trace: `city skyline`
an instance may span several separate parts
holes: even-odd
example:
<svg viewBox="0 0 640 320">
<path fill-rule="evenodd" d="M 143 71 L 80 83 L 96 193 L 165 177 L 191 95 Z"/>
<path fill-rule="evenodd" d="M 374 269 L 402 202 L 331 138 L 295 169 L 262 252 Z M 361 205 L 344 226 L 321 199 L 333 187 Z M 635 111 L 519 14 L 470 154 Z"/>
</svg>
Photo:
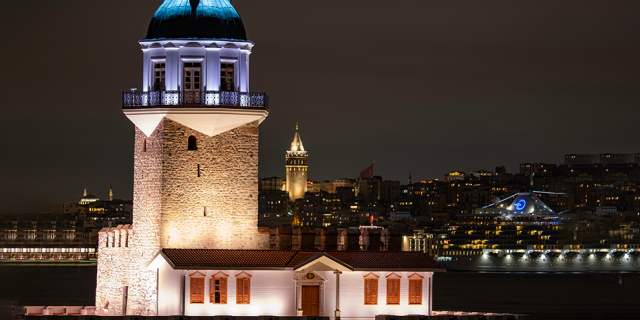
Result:
<svg viewBox="0 0 640 320">
<path fill-rule="evenodd" d="M 561 163 L 564 153 L 637 152 L 634 138 L 639 132 L 635 126 L 639 63 L 638 29 L 633 27 L 638 4 L 630 1 L 604 5 L 596 2 L 516 4 L 512 3 L 454 5 L 409 1 L 395 7 L 384 6 L 382 1 L 324 2 L 321 6 L 290 1 L 237 1 L 233 2 L 247 24 L 248 38 L 256 43 L 251 92 L 267 92 L 271 97 L 271 115 L 260 127 L 260 177 L 277 176 L 284 178 L 284 155 L 289 146 L 296 121 L 310 154 L 309 179 L 319 181 L 356 176 L 375 159 L 377 176 L 405 182 L 410 172 L 415 180 L 436 179 L 451 171 L 492 170 L 501 164 L 514 173 L 521 162 Z M 121 92 L 140 86 L 141 59 L 137 40 L 143 39 L 148 20 L 161 1 L 94 3 L 71 1 L 51 3 L 8 3 L 8 10 L 15 13 L 3 22 L 3 41 L 14 43 L 23 61 L 41 61 L 42 53 L 36 48 L 45 47 L 52 63 L 9 63 L 3 83 L 3 148 L 13 151 L 0 160 L 4 168 L 0 184 L 1 210 L 37 209 L 47 204 L 72 201 L 71 195 L 80 195 L 86 181 L 89 192 L 105 198 L 111 182 L 117 198 L 132 199 L 133 131 L 133 126 L 121 113 Z M 28 85 L 36 75 L 45 85 Z M 272 37 L 283 30 L 289 31 L 286 37 Z M 119 24 L 109 24 L 111 17 L 118 17 Z M 608 124 L 615 124 L 615 128 L 602 130 Z"/>
</svg>

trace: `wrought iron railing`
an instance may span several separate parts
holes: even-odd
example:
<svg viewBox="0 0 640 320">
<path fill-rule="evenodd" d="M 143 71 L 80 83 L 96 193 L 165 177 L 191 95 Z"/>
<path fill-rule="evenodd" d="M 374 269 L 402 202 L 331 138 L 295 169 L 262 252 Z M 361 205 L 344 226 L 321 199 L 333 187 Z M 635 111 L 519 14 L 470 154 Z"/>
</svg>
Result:
<svg viewBox="0 0 640 320">
<path fill-rule="evenodd" d="M 123 92 L 123 107 L 167 106 L 199 105 L 216 106 L 249 107 L 269 107 L 269 95 L 265 93 L 233 92 L 223 91 L 155 91 L 143 92 L 133 91 L 133 92 Z"/>
</svg>

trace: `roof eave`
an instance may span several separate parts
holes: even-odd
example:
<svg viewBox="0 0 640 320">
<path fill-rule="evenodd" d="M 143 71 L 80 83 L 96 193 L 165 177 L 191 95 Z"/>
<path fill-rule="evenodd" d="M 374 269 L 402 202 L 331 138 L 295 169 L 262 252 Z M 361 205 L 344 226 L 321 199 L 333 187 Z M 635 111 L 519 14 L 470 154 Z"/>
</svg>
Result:
<svg viewBox="0 0 640 320">
<path fill-rule="evenodd" d="M 446 269 L 442 268 L 354 268 L 353 272 L 354 271 L 371 272 L 379 271 L 400 272 L 446 272 Z"/>
</svg>

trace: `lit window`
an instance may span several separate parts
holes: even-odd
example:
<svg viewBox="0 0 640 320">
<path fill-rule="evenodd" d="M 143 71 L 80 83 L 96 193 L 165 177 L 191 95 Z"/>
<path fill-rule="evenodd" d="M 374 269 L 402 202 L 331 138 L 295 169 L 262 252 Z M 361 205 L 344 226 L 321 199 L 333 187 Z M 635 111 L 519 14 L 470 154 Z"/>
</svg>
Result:
<svg viewBox="0 0 640 320">
<path fill-rule="evenodd" d="M 234 84 L 234 63 L 221 63 L 221 74 L 220 91 L 235 91 Z"/>
<path fill-rule="evenodd" d="M 185 62 L 184 65 L 184 74 L 183 83 L 185 91 L 200 91 L 201 87 L 201 62 Z"/>
<path fill-rule="evenodd" d="M 155 74 L 154 75 L 154 91 L 164 91 L 165 89 L 165 63 L 163 62 L 156 62 L 154 66 L 154 70 Z"/>
<path fill-rule="evenodd" d="M 210 299 L 211 303 L 216 304 L 227 304 L 227 275 L 221 272 L 214 275 L 210 282 L 210 292 L 211 294 Z"/>
</svg>

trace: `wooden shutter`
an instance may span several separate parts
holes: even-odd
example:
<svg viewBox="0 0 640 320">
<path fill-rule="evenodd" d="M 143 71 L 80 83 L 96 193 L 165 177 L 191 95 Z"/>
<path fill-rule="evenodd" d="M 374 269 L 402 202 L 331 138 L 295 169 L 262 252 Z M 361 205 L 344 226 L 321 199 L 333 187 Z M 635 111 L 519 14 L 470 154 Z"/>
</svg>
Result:
<svg viewBox="0 0 640 320">
<path fill-rule="evenodd" d="M 387 279 L 387 304 L 398 304 L 400 303 L 399 294 L 400 296 L 399 290 L 400 292 L 400 279 Z"/>
<path fill-rule="evenodd" d="M 191 297 L 190 302 L 193 304 L 197 304 L 204 303 L 204 278 L 198 277 L 194 277 L 190 278 L 190 287 Z"/>
<path fill-rule="evenodd" d="M 241 278 L 237 278 L 236 281 L 236 304 L 242 304 L 243 290 L 243 279 Z"/>
<path fill-rule="evenodd" d="M 227 278 L 220 278 L 220 303 L 223 304 L 227 304 Z"/>
<path fill-rule="evenodd" d="M 409 304 L 416 305 L 421 305 L 422 303 L 422 279 L 410 279 L 409 284 Z"/>
<path fill-rule="evenodd" d="M 376 279 L 365 279 L 365 304 L 368 305 L 376 305 L 377 303 L 377 292 L 378 280 Z"/>
<path fill-rule="evenodd" d="M 237 294 L 237 304 L 250 304 L 250 278 L 237 278 L 236 292 Z"/>
</svg>

